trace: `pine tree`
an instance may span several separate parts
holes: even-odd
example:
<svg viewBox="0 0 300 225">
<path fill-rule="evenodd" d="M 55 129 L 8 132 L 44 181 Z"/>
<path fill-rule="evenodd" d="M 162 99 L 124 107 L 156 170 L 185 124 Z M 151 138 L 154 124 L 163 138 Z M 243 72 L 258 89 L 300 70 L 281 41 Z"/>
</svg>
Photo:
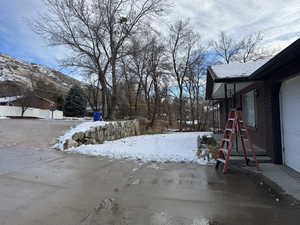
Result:
<svg viewBox="0 0 300 225">
<path fill-rule="evenodd" d="M 86 106 L 87 102 L 83 92 L 81 88 L 79 87 L 80 86 L 74 85 L 69 91 L 65 99 L 63 110 L 65 116 L 69 116 L 71 117 L 76 116 L 80 117 L 85 115 L 86 110 Z"/>
</svg>

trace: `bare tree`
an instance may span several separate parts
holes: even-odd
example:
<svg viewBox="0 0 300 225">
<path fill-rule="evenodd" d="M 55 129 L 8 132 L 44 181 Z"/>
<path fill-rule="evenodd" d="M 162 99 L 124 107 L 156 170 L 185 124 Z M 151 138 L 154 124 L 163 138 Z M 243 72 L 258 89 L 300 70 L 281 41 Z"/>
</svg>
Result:
<svg viewBox="0 0 300 225">
<path fill-rule="evenodd" d="M 200 119 L 200 109 L 203 93 L 204 84 L 206 67 L 206 53 L 203 47 L 199 49 L 197 53 L 198 55 L 196 63 L 192 64 L 189 68 L 187 78 L 185 79 L 184 86 L 185 92 L 188 98 L 189 106 L 190 118 L 193 129 L 200 129 L 199 127 L 201 122 Z"/>
<path fill-rule="evenodd" d="M 73 56 L 66 59 L 62 62 L 63 66 L 77 68 L 86 73 L 95 73 L 105 92 L 107 88 L 106 75 L 109 65 L 109 60 L 106 56 L 104 51 L 101 47 L 101 42 L 102 38 L 100 35 L 100 31 L 102 30 L 103 24 L 95 15 L 95 10 L 89 2 L 85 0 L 45 0 L 48 11 L 40 16 L 37 20 L 34 21 L 33 26 L 34 31 L 49 41 L 50 45 L 55 46 L 65 46 L 71 50 Z M 105 99 L 106 95 L 104 94 L 102 100 L 104 112 L 105 110 Z"/>
<path fill-rule="evenodd" d="M 234 61 L 234 56 L 236 56 L 243 47 L 243 41 L 237 41 L 235 40 L 224 32 L 221 32 L 219 35 L 218 40 L 212 42 L 212 46 L 214 49 L 218 57 L 220 57 L 224 62 L 228 64 L 233 61 Z"/>
<path fill-rule="evenodd" d="M 134 113 L 137 113 L 137 102 L 138 100 L 134 97 L 138 98 L 139 93 L 139 90 L 136 91 L 136 87 L 138 84 L 138 77 L 134 71 L 132 71 L 129 65 L 127 59 L 126 62 L 124 57 L 120 60 L 122 60 L 122 74 L 124 86 L 125 90 L 124 91 L 127 99 L 128 107 L 128 111 L 129 117 L 132 117 Z"/>
<path fill-rule="evenodd" d="M 129 37 L 133 33 L 134 33 L 145 17 L 154 15 L 158 15 L 162 10 L 163 6 L 162 4 L 163 0 L 133 0 L 129 1 L 115 0 L 105 0 L 103 5 L 103 1 L 98 1 L 98 7 L 104 9 L 100 15 L 105 15 L 103 16 L 104 26 L 105 30 L 108 36 L 108 43 L 103 45 L 103 47 L 108 54 L 111 67 L 112 94 L 111 103 L 111 115 L 114 115 L 117 102 L 117 74 L 116 70 L 117 66 L 117 62 L 121 54 L 120 50 L 121 50 L 125 42 Z"/>
<path fill-rule="evenodd" d="M 72 50 L 73 57 L 66 59 L 63 63 L 64 66 L 74 67 L 97 74 L 100 83 L 102 88 L 102 109 L 104 113 L 108 104 L 108 116 L 114 116 L 117 102 L 117 64 L 119 59 L 122 55 L 120 51 L 127 40 L 141 24 L 146 17 L 156 15 L 162 11 L 163 5 L 163 0 L 97 0 L 93 1 L 83 0 L 45 0 L 48 9 L 47 13 L 43 14 L 33 23 L 33 27 L 36 32 L 49 41 L 51 45 L 60 45 L 65 46 Z M 106 97 L 111 93 L 110 103 Z M 108 71 L 111 76 L 108 78 Z M 111 92 L 108 90 L 111 87 Z"/>
<path fill-rule="evenodd" d="M 233 56 L 233 57 L 235 61 L 239 61 L 245 63 L 249 61 L 254 61 L 260 59 L 262 59 L 266 57 L 266 53 L 265 52 L 261 47 L 261 43 L 263 40 L 263 36 L 261 32 L 259 32 L 257 33 L 251 34 L 242 39 L 242 45 L 240 49 L 237 54 Z"/>
<path fill-rule="evenodd" d="M 135 112 L 137 112 L 139 95 L 143 95 L 147 110 L 147 116 L 150 120 L 151 114 L 151 100 L 150 93 L 153 85 L 153 81 L 149 72 L 148 60 L 150 52 L 149 45 L 152 41 L 150 33 L 147 31 L 142 33 L 143 37 L 142 36 L 138 36 L 131 39 L 131 46 L 129 52 L 127 64 L 128 70 L 132 73 L 134 73 L 137 78 L 138 82 L 138 86 L 136 90 L 135 103 Z"/>
<path fill-rule="evenodd" d="M 157 37 L 153 37 L 148 46 L 147 50 L 148 54 L 147 61 L 147 73 L 149 73 L 152 80 L 153 87 L 154 103 L 153 101 L 152 111 L 151 126 L 154 126 L 155 121 L 159 110 L 161 99 L 162 89 L 164 76 L 166 75 L 165 70 L 167 66 L 166 57 L 165 46 L 157 40 Z"/>
<path fill-rule="evenodd" d="M 101 105 L 103 106 L 102 102 L 100 100 L 103 93 L 101 89 L 101 83 L 99 79 L 97 79 L 97 75 L 95 74 L 91 71 L 91 73 L 87 74 L 86 75 L 86 79 L 87 85 L 84 89 L 84 93 L 85 93 L 88 104 L 94 112 L 101 110 Z"/>
<path fill-rule="evenodd" d="M 150 32 L 149 30 L 142 33 L 142 38 L 138 38 L 139 36 L 132 38 L 128 56 L 126 58 L 126 66 L 124 62 L 124 66 L 128 68 L 126 73 L 124 73 L 127 89 L 133 83 L 129 78 L 133 79 L 136 86 L 135 104 L 137 108 L 137 103 L 139 95 L 143 96 L 147 107 L 147 116 L 151 121 L 150 126 L 153 126 L 158 114 L 159 114 L 163 85 L 164 87 L 165 69 L 166 71 L 167 59 L 166 50 L 163 42 L 160 41 L 161 37 L 159 36 L 158 32 Z M 131 102 L 133 96 L 130 96 Z"/>
<path fill-rule="evenodd" d="M 212 41 L 212 45 L 218 57 L 223 61 L 228 64 L 235 61 L 245 63 L 249 61 L 253 61 L 272 56 L 272 52 L 267 52 L 262 46 L 263 36 L 261 32 L 254 33 L 246 36 L 239 40 L 237 40 L 223 32 L 221 32 L 217 41 Z"/>
<path fill-rule="evenodd" d="M 197 43 L 199 39 L 199 35 L 192 30 L 189 25 L 189 21 L 178 21 L 169 27 L 169 34 L 168 47 L 172 62 L 172 72 L 171 74 L 177 85 L 179 94 L 179 127 L 182 131 L 183 113 L 184 101 L 184 83 L 188 73 L 190 66 L 197 62 L 197 55 L 193 54 L 197 49 Z"/>
<path fill-rule="evenodd" d="M 16 104 L 21 107 L 21 117 L 23 117 L 25 112 L 32 106 L 32 99 L 34 96 L 34 92 L 30 89 L 25 87 L 19 86 L 18 91 L 18 95 L 16 100 Z"/>
<path fill-rule="evenodd" d="M 126 68 L 127 73 L 130 74 L 131 78 L 136 80 L 135 86 L 134 107 L 134 113 L 137 114 L 139 110 L 139 103 L 138 105 L 143 90 L 144 84 L 144 78 L 146 66 L 146 53 L 147 53 L 145 49 L 147 40 L 146 42 L 143 38 L 139 38 L 139 35 L 135 35 L 137 36 L 132 36 L 130 40 L 130 44 L 128 48 L 128 53 L 125 60 L 123 58 L 124 65 Z M 124 61 L 126 60 L 126 64 Z M 125 78 L 125 80 L 129 80 L 127 79 Z"/>
</svg>

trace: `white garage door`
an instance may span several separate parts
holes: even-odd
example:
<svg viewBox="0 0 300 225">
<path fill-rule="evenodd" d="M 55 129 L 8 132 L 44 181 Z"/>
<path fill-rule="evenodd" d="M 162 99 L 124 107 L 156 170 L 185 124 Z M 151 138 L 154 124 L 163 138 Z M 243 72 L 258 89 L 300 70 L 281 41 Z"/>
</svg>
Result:
<svg viewBox="0 0 300 225">
<path fill-rule="evenodd" d="M 281 112 L 282 134 L 282 139 L 284 148 L 283 157 L 284 162 L 288 167 L 292 168 L 300 173 L 300 76 L 296 76 L 298 77 L 283 82 L 281 89 Z"/>
</svg>

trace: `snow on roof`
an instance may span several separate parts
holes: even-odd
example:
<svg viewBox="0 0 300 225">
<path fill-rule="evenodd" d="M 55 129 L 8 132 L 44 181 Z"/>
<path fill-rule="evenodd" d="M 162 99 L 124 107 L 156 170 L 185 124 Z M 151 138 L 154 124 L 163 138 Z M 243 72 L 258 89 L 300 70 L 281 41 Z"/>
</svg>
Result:
<svg viewBox="0 0 300 225">
<path fill-rule="evenodd" d="M 270 58 L 266 58 L 268 59 L 265 59 L 243 63 L 236 62 L 228 64 L 216 65 L 215 65 L 211 67 L 218 79 L 219 78 L 232 78 L 247 77 L 249 76 L 258 69 L 270 60 Z"/>
<path fill-rule="evenodd" d="M 1 97 L 0 99 L 0 103 L 4 103 L 11 102 L 17 100 L 17 99 L 23 97 L 21 96 L 13 96 L 9 97 Z"/>
</svg>

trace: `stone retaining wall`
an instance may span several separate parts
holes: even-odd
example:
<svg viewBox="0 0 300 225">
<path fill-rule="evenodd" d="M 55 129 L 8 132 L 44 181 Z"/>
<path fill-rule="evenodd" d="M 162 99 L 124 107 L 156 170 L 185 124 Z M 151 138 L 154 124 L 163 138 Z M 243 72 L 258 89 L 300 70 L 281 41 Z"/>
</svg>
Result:
<svg viewBox="0 0 300 225">
<path fill-rule="evenodd" d="M 72 138 L 65 141 L 66 142 L 62 145 L 64 150 L 72 147 L 77 147 L 81 145 L 96 144 L 101 144 L 105 141 L 110 141 L 123 138 L 126 137 L 140 135 L 139 121 L 137 120 L 133 120 L 131 121 L 124 121 L 112 122 L 103 126 L 93 127 L 86 131 L 73 134 Z"/>
</svg>

